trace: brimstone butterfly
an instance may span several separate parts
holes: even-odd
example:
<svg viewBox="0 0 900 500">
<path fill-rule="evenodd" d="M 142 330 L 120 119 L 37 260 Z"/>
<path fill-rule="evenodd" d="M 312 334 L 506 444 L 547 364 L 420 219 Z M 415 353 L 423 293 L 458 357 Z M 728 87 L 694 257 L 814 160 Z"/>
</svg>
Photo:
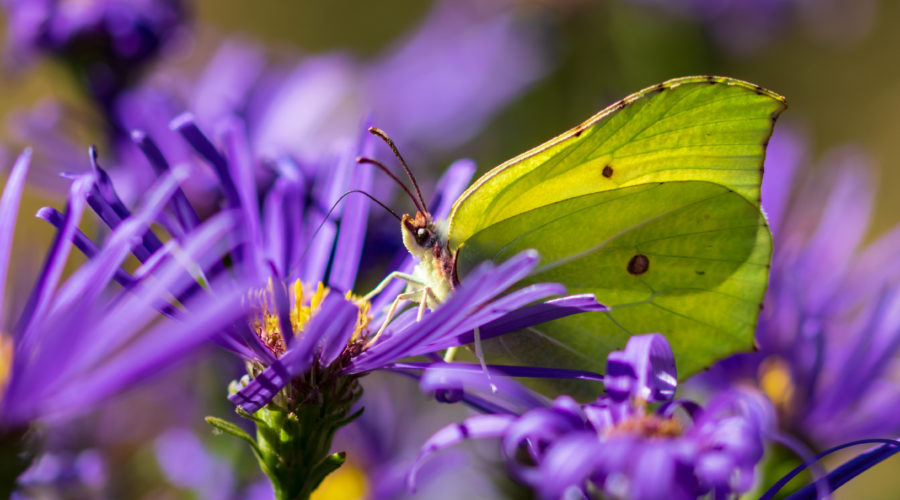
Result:
<svg viewBox="0 0 900 500">
<path fill-rule="evenodd" d="M 491 347 L 492 353 L 523 364 L 603 371 L 607 353 L 622 348 L 630 335 L 653 332 L 663 333 L 671 343 L 682 376 L 695 373 L 718 359 L 753 346 L 755 324 L 767 283 L 772 240 L 760 207 L 760 189 L 765 149 L 777 117 L 786 107 L 784 98 L 759 86 L 727 77 L 697 76 L 669 80 L 626 97 L 567 132 L 492 169 L 470 186 L 455 203 L 445 226 L 420 210 L 415 217 L 402 217 L 403 242 L 420 261 L 416 274 L 439 303 L 479 261 L 500 261 L 531 247 L 540 253 L 540 264 L 528 281 L 564 283 L 570 293 L 591 293 L 611 310 L 577 315 L 496 339 Z"/>
</svg>

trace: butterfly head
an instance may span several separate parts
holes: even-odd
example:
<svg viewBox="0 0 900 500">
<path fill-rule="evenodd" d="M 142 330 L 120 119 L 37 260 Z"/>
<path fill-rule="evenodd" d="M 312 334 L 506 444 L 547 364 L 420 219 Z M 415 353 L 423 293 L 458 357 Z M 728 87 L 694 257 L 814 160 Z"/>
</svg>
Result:
<svg viewBox="0 0 900 500">
<path fill-rule="evenodd" d="M 415 256 L 421 258 L 425 252 L 431 252 L 434 247 L 441 244 L 441 238 L 438 230 L 433 222 L 429 213 L 425 212 L 417 211 L 415 217 L 412 217 L 408 214 L 404 214 L 401 220 L 404 246 Z"/>
<path fill-rule="evenodd" d="M 427 212 L 417 211 L 415 218 L 405 213 L 401 221 L 403 242 L 410 253 L 420 261 L 414 273 L 423 280 L 436 296 L 439 302 L 443 302 L 458 283 L 455 267 L 456 262 L 454 256 L 447 248 L 446 227 L 440 222 L 435 222 Z"/>
</svg>

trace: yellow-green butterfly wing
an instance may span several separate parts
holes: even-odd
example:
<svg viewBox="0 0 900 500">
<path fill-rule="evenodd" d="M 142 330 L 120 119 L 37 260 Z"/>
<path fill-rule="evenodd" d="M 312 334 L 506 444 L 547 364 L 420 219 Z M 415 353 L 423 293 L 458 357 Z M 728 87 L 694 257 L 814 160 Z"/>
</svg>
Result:
<svg viewBox="0 0 900 500">
<path fill-rule="evenodd" d="M 746 82 L 720 77 L 690 77 L 667 81 L 627 97 L 576 128 L 490 171 L 469 188 L 455 204 L 449 222 L 449 247 L 458 251 L 458 273 L 464 283 L 466 272 L 483 260 L 501 261 L 526 248 L 536 248 L 542 259 L 530 282 L 562 282 L 571 293 L 591 292 L 611 310 L 566 318 L 496 340 L 490 349 L 522 363 L 603 371 L 607 353 L 621 348 L 629 335 L 652 332 L 664 333 L 671 343 L 682 375 L 691 375 L 728 354 L 752 348 L 756 319 L 767 283 L 772 241 L 758 202 L 765 149 L 776 118 L 786 106 L 783 97 Z"/>
<path fill-rule="evenodd" d="M 492 169 L 466 190 L 456 202 L 449 220 L 449 239 L 451 250 L 478 231 L 504 219 L 534 208 L 581 195 L 649 182 L 684 180 L 707 181 L 724 185 L 758 203 L 764 153 L 775 120 L 786 107 L 784 97 L 747 82 L 723 77 L 697 76 L 670 80 L 632 94 L 598 113 L 582 124 L 555 138 Z"/>
</svg>

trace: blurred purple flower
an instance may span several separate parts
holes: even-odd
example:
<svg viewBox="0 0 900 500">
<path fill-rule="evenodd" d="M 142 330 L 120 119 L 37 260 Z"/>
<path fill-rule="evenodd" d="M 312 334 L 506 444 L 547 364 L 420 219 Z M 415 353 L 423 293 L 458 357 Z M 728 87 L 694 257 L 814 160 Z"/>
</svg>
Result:
<svg viewBox="0 0 900 500">
<path fill-rule="evenodd" d="M 17 63 L 25 62 L 40 54 L 46 54 L 58 59 L 70 68 L 86 91 L 107 111 L 116 97 L 128 86 L 134 84 L 137 78 L 185 22 L 186 13 L 182 0 L 94 0 L 83 2 L 56 0 L 3 0 L 2 5 L 8 16 L 7 43 L 10 57 Z"/>
<path fill-rule="evenodd" d="M 704 408 L 691 401 L 673 399 L 677 381 L 673 353 L 664 337 L 655 333 L 630 338 L 624 351 L 612 352 L 607 360 L 606 395 L 581 406 L 568 396 L 560 396 L 551 403 L 510 381 L 502 380 L 503 388 L 487 397 L 503 401 L 498 407 L 512 410 L 475 416 L 440 430 L 423 445 L 418 464 L 437 451 L 470 438 L 501 438 L 501 451 L 513 476 L 531 487 L 542 498 L 593 498 L 597 493 L 616 498 L 650 499 L 657 498 L 696 498 L 709 493 L 718 498 L 750 491 L 754 481 L 754 468 L 763 455 L 763 435 L 771 424 L 771 406 L 754 391 L 734 391 L 719 395 Z M 428 369 L 420 382 L 424 391 L 460 390 L 487 393 L 488 381 L 481 372 L 449 365 Z M 415 484 L 415 469 L 410 475 L 410 485 Z M 647 406 L 660 403 L 654 412 Z"/>
<path fill-rule="evenodd" d="M 229 247 L 224 240 L 238 220 L 232 212 L 225 212 L 194 228 L 192 233 L 163 242 L 149 227 L 164 218 L 163 210 L 178 191 L 178 184 L 188 172 L 182 168 L 165 175 L 143 195 L 141 206 L 133 213 L 119 201 L 106 175 L 91 156 L 95 171 L 74 178 L 64 214 L 46 206 L 36 214 L 57 228 L 57 233 L 23 311 L 0 317 L 3 370 L 0 383 L 4 390 L 0 404 L 0 428 L 13 429 L 28 425 L 33 421 L 67 417 L 86 410 L 93 404 L 175 363 L 233 320 L 242 310 L 238 291 L 218 286 L 215 294 L 205 292 L 197 280 L 217 286 L 217 275 L 205 272 Z M 0 283 L 5 283 L 18 203 L 30 159 L 29 150 L 18 158 L 4 190 L 0 213 Z M 109 227 L 110 234 L 98 245 L 78 229 L 84 210 L 89 205 Z M 89 260 L 63 281 L 64 268 L 73 244 L 87 256 Z M 120 267 L 130 252 L 142 264 L 131 274 Z M 179 308 L 171 304 L 177 297 Z"/>
<path fill-rule="evenodd" d="M 189 490 L 201 498 L 213 500 L 226 500 L 232 498 L 235 484 L 230 464 L 225 460 L 208 451 L 204 445 L 190 430 L 183 429 L 171 429 L 156 438 L 154 445 L 158 465 L 171 483 L 179 487 Z"/>
<path fill-rule="evenodd" d="M 233 39 L 223 44 L 200 75 L 185 75 L 164 67 L 142 85 L 119 95 L 109 110 L 109 120 L 122 130 L 140 129 L 155 139 L 164 156 L 176 164 L 190 159 L 193 153 L 183 142 L 168 139 L 169 119 L 189 109 L 200 128 L 217 133 L 220 124 L 236 115 L 243 121 L 253 158 L 265 161 L 286 158 L 305 165 L 332 163 L 335 156 L 355 147 L 360 123 L 368 116 L 389 132 L 414 164 L 436 151 L 448 150 L 473 136 L 496 111 L 544 74 L 547 64 L 532 28 L 506 8 L 482 5 L 473 0 L 453 1 L 438 1 L 424 24 L 373 61 L 360 61 L 348 53 L 336 52 L 304 58 L 289 66 L 267 62 L 263 48 Z M 72 163 L 72 144 L 59 129 L 65 123 L 63 114 L 46 103 L 30 114 L 18 114 L 13 129 L 19 140 L 35 145 L 37 155 L 54 155 L 52 164 L 65 171 L 79 171 L 80 166 Z M 154 177 L 133 168 L 142 156 L 125 133 L 112 136 L 110 173 L 126 200 L 145 189 Z M 206 195 L 217 186 L 208 176 L 189 180 L 186 191 Z M 262 184 L 273 179 L 271 170 L 259 169 L 254 173 Z"/>
<path fill-rule="evenodd" d="M 18 479 L 21 496 L 12 498 L 24 498 L 47 497 L 53 491 L 65 491 L 69 494 L 85 497 L 93 497 L 102 496 L 108 475 L 108 466 L 101 454 L 97 450 L 88 449 L 76 454 L 68 453 L 45 453 L 24 473 Z"/>
<path fill-rule="evenodd" d="M 690 383 L 722 390 L 738 382 L 756 385 L 771 398 L 778 411 L 780 429 L 820 449 L 856 439 L 897 435 L 900 430 L 900 418 L 893 411 L 885 411 L 900 395 L 894 380 L 900 341 L 900 268 L 894 255 L 900 244 L 900 226 L 862 248 L 872 210 L 873 190 L 868 159 L 857 148 L 845 147 L 832 150 L 815 169 L 804 170 L 805 146 L 796 132 L 777 131 L 770 143 L 763 186 L 763 206 L 769 216 L 775 245 L 768 291 L 757 329 L 758 352 L 739 355 L 722 362 Z M 792 183 L 795 172 L 805 174 L 801 183 Z"/>
</svg>

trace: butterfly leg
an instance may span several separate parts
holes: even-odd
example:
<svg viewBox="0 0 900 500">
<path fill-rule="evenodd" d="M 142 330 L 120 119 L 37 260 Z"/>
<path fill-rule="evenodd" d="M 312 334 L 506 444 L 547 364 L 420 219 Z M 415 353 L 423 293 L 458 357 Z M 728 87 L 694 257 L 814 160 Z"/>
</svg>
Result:
<svg viewBox="0 0 900 500">
<path fill-rule="evenodd" d="M 422 280 L 410 274 L 396 271 L 390 273 L 371 291 L 363 297 L 363 300 L 369 301 L 376 295 L 385 289 L 393 279 L 400 279 L 410 284 L 424 286 L 425 284 Z"/>
<path fill-rule="evenodd" d="M 387 312 L 386 317 L 380 328 L 366 345 L 368 347 L 375 343 L 375 342 L 384 331 L 389 323 L 393 318 L 400 303 L 404 300 L 414 299 L 418 295 L 418 291 L 399 294 L 392 303 Z"/>
<path fill-rule="evenodd" d="M 426 307 L 430 299 L 433 304 L 439 303 L 433 291 L 430 287 L 426 287 L 422 289 L 422 295 L 419 303 L 416 322 L 422 321 Z"/>
</svg>

